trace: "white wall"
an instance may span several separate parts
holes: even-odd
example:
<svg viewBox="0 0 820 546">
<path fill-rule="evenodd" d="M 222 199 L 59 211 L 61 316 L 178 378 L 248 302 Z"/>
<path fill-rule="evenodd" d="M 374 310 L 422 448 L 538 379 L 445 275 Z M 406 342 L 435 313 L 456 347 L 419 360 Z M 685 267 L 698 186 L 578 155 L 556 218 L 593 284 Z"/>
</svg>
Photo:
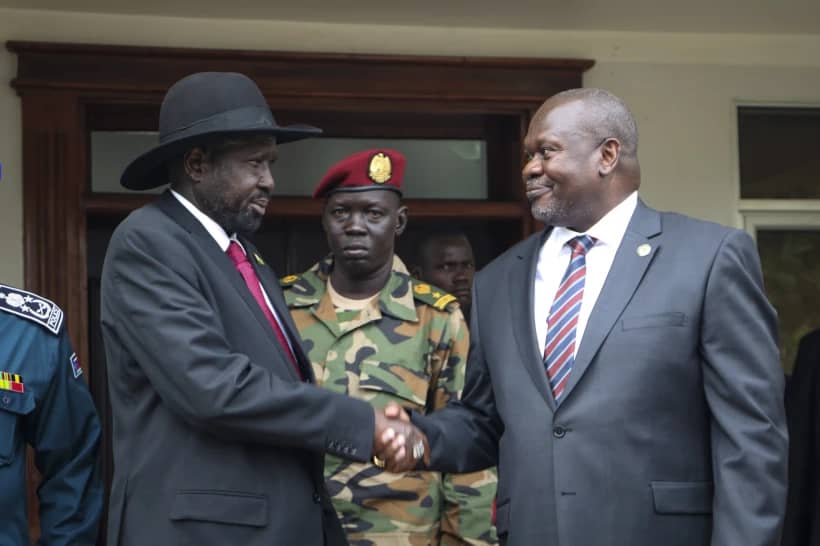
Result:
<svg viewBox="0 0 820 546">
<path fill-rule="evenodd" d="M 820 106 L 820 67 L 768 66 L 739 66 L 691 64 L 620 63 L 599 64 L 587 73 L 585 85 L 607 88 L 624 99 L 630 106 L 638 122 L 640 140 L 639 151 L 643 177 L 641 193 L 650 204 L 666 210 L 674 210 L 722 223 L 742 227 L 737 212 L 739 199 L 737 163 L 736 103 L 796 104 Z"/>
<path fill-rule="evenodd" d="M 736 101 L 820 104 L 820 36 L 664 34 L 660 33 L 521 31 L 498 29 L 461 29 L 319 24 L 269 21 L 243 21 L 76 14 L 0 9 L 0 41 L 19 40 L 139 45 L 394 54 L 548 57 L 575 57 L 596 59 L 596 66 L 587 73 L 584 84 L 609 89 L 623 98 L 632 108 L 638 120 L 641 137 L 640 155 L 643 171 L 642 193 L 650 204 L 727 224 L 737 224 L 736 155 L 734 105 Z M 12 89 L 4 83 L 0 87 L 0 156 L 5 176 L 0 186 L 0 282 L 22 285 L 22 213 L 20 104 Z M 5 50 L 0 53 L 0 79 L 9 82 L 16 72 L 15 58 Z"/>
</svg>

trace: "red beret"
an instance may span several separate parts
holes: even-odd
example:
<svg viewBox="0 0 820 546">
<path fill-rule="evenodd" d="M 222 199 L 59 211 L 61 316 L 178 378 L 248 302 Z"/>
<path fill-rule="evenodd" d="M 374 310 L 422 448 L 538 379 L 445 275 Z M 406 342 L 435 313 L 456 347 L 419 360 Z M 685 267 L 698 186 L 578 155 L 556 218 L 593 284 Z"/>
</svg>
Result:
<svg viewBox="0 0 820 546">
<path fill-rule="evenodd" d="M 388 149 L 374 149 L 356 153 L 342 160 L 331 167 L 324 176 L 312 194 L 314 198 L 324 197 L 338 191 L 361 191 L 379 189 L 388 189 L 400 193 L 406 165 L 406 160 L 400 152 Z"/>
</svg>

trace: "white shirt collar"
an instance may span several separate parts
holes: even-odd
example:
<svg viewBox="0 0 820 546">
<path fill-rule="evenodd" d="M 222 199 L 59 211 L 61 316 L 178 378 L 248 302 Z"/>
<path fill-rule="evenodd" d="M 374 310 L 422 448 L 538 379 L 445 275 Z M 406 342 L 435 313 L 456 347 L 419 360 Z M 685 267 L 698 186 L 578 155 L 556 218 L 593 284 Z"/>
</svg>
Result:
<svg viewBox="0 0 820 546">
<path fill-rule="evenodd" d="M 582 303 L 576 328 L 576 352 L 582 341 L 588 320 L 602 290 L 618 250 L 638 203 L 637 193 L 633 192 L 589 229 L 586 233 L 598 240 L 597 244 L 587 253 L 586 268 L 586 277 Z M 533 314 L 538 345 L 543 348 L 546 339 L 548 314 L 563 275 L 570 260 L 571 249 L 566 246 L 567 241 L 581 234 L 562 227 L 555 227 L 552 231 L 539 252 L 538 261 L 534 283 Z"/>
<path fill-rule="evenodd" d="M 590 228 L 586 233 L 597 240 L 596 244 L 613 245 L 617 247 L 621 241 L 637 206 L 638 198 L 637 191 L 634 191 Z M 556 226 L 552 231 L 549 238 L 556 243 L 559 250 L 565 243 L 582 234 L 564 227 Z"/>
<path fill-rule="evenodd" d="M 193 204 L 179 193 L 171 189 L 171 194 L 199 221 L 205 229 L 213 238 L 223 252 L 227 251 L 229 245 L 231 240 L 235 240 L 235 236 L 229 236 L 221 226 L 200 210 Z"/>
</svg>

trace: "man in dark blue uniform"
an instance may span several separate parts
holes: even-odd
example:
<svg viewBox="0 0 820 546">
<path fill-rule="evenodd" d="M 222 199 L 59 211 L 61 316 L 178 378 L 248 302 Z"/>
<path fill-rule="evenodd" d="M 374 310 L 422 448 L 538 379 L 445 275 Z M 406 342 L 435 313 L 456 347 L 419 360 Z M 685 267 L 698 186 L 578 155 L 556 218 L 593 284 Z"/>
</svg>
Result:
<svg viewBox="0 0 820 546">
<path fill-rule="evenodd" d="M 85 546 L 95 544 L 102 505 L 102 488 L 96 464 L 100 432 L 99 420 L 90 394 L 81 376 L 82 371 L 63 324 L 64 313 L 52 302 L 35 294 L 0 284 L 0 485 L 0 546 L 19 546 L 29 544 L 26 498 L 26 444 L 31 445 L 35 452 L 35 463 L 42 476 L 42 483 L 38 489 L 41 533 L 39 544 L 50 546 Z"/>
</svg>

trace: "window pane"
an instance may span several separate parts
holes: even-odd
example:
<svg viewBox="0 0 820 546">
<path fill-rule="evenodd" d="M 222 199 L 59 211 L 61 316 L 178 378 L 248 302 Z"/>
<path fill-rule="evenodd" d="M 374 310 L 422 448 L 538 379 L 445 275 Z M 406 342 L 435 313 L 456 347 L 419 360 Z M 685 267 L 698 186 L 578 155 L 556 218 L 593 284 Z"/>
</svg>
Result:
<svg viewBox="0 0 820 546">
<path fill-rule="evenodd" d="M 407 159 L 407 168 L 403 185 L 404 196 L 409 198 L 486 199 L 487 191 L 485 142 L 476 140 L 365 139 L 334 138 L 306 139 L 285 145 L 280 158 L 274 166 L 274 173 L 279 193 L 285 195 L 310 195 L 329 166 L 350 154 L 366 149 L 384 147 L 399 150 Z"/>
<path fill-rule="evenodd" d="M 157 188 L 143 192 L 137 192 L 123 188 L 120 184 L 120 177 L 124 169 L 131 161 L 157 144 L 157 132 L 105 131 L 92 131 L 91 136 L 91 191 L 95 193 L 161 193 L 165 187 Z"/>
<path fill-rule="evenodd" d="M 820 146 L 820 108 L 783 108 L 739 107 L 738 114 L 741 198 L 820 198 L 820 155 L 817 150 Z"/>
<path fill-rule="evenodd" d="M 397 149 L 407 157 L 408 165 L 404 182 L 404 196 L 410 198 L 456 199 L 487 199 L 487 177 L 486 142 L 479 140 L 438 139 L 434 140 L 410 139 L 376 139 L 320 138 L 300 141 L 283 145 L 280 157 L 273 169 L 277 195 L 309 196 L 325 172 L 332 164 L 350 154 L 364 149 L 384 147 Z M 96 131 L 91 134 L 92 174 L 91 187 L 93 192 L 129 192 L 119 185 L 119 177 L 126 165 L 134 158 L 157 144 L 156 132 L 126 132 Z"/>
<path fill-rule="evenodd" d="M 762 229 L 757 232 L 757 241 L 762 263 L 766 292 L 773 306 L 777 309 L 779 321 L 779 336 L 782 362 L 785 370 L 790 373 L 793 367 L 800 338 L 807 333 L 820 327 L 820 308 L 816 303 L 820 298 L 820 230 L 786 230 Z"/>
</svg>

